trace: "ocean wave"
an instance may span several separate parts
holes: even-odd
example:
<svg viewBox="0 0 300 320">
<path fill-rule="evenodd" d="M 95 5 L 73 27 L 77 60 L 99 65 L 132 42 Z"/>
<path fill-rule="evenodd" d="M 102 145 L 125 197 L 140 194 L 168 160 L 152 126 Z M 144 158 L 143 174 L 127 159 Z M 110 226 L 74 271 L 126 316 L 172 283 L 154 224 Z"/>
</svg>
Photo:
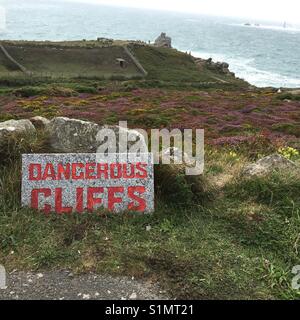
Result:
<svg viewBox="0 0 300 320">
<path fill-rule="evenodd" d="M 298 33 L 300 32 L 300 28 L 293 27 L 289 26 L 284 27 L 282 24 L 282 26 L 274 25 L 256 25 L 254 24 L 248 25 L 237 23 L 228 24 L 228 25 L 246 28 L 260 29 L 264 29 L 278 31 L 293 33 Z"/>
<path fill-rule="evenodd" d="M 251 59 L 231 57 L 223 54 L 213 54 L 205 52 L 196 52 L 192 52 L 193 56 L 202 58 L 206 59 L 211 58 L 215 61 L 225 62 L 229 63 L 231 71 L 235 73 L 237 77 L 244 79 L 250 83 L 259 87 L 263 87 L 270 86 L 277 87 L 300 88 L 300 79 L 289 77 L 278 73 L 262 70 L 259 69 L 251 65 L 256 60 Z"/>
</svg>

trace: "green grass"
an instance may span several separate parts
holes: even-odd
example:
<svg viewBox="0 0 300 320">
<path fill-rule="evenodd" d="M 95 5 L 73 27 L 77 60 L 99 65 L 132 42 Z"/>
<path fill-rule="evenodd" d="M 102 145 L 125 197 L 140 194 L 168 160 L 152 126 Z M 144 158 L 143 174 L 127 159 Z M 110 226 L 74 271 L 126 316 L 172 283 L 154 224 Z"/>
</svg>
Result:
<svg viewBox="0 0 300 320">
<path fill-rule="evenodd" d="M 53 214 L 47 216 L 29 209 L 20 207 L 20 152 L 40 152 L 47 149 L 47 141 L 32 137 L 21 144 L 13 145 L 1 166 L 0 177 L 0 261 L 9 270 L 42 270 L 64 268 L 69 268 L 78 273 L 90 271 L 107 274 L 131 276 L 159 281 L 172 297 L 188 299 L 300 299 L 300 292 L 291 288 L 293 266 L 300 264 L 299 250 L 300 208 L 299 194 L 300 184 L 300 172 L 275 172 L 267 177 L 251 179 L 240 178 L 239 172 L 248 159 L 245 152 L 230 154 L 228 149 L 207 150 L 205 176 L 186 178 L 177 167 L 157 167 L 155 172 L 156 188 L 156 212 L 152 215 L 138 215 L 130 213 L 115 215 L 100 211 L 93 214 L 62 216 Z M 150 232 L 145 228 L 151 226 Z"/>
<path fill-rule="evenodd" d="M 205 87 L 205 83 L 207 83 L 207 87 L 214 87 L 214 83 L 218 84 L 221 87 L 226 87 L 232 85 L 236 87 L 243 87 L 247 86 L 247 83 L 241 80 L 236 79 L 232 76 L 217 73 L 204 67 L 201 71 L 195 64 L 193 58 L 189 55 L 174 49 L 163 48 L 159 48 L 148 46 L 132 45 L 131 50 L 138 59 L 148 73 L 147 80 L 157 80 L 156 86 L 163 86 L 165 82 L 173 82 L 173 86 L 178 86 L 178 83 L 182 83 L 187 82 L 189 86 L 195 86 L 199 85 Z M 222 82 L 222 80 L 228 82 L 227 84 Z"/>
<path fill-rule="evenodd" d="M 83 86 L 89 81 L 103 82 L 109 80 L 120 84 L 124 90 L 131 90 L 138 87 L 146 88 L 195 89 L 224 89 L 229 90 L 238 88 L 242 89 L 247 88 L 249 84 L 230 75 L 225 75 L 204 67 L 200 70 L 196 65 L 192 57 L 174 49 L 161 48 L 122 41 L 115 41 L 108 46 L 96 41 L 44 42 L 20 41 L 4 41 L 3 44 L 11 56 L 29 71 L 33 72 L 32 76 L 21 73 L 0 51 L 0 84 L 7 87 L 38 86 L 50 83 L 66 83 L 74 81 Z M 149 75 L 145 78 L 126 54 L 123 47 L 126 43 Z M 128 63 L 127 67 L 123 69 L 116 63 L 116 58 L 124 58 Z M 126 83 L 126 80 L 133 80 Z"/>
<path fill-rule="evenodd" d="M 77 47 L 73 46 L 69 47 L 32 45 L 20 46 L 20 44 L 6 44 L 5 47 L 11 56 L 28 70 L 33 72 L 34 76 L 45 77 L 60 77 L 64 78 L 81 77 L 99 77 L 108 78 L 115 76 L 128 78 L 141 76 L 140 72 L 125 52 L 122 46 L 100 47 L 88 48 L 80 46 Z M 14 71 L 14 67 L 1 53 L 0 55 L 1 69 L 5 73 Z M 126 68 L 121 68 L 116 61 L 118 57 L 126 60 L 127 64 Z"/>
</svg>

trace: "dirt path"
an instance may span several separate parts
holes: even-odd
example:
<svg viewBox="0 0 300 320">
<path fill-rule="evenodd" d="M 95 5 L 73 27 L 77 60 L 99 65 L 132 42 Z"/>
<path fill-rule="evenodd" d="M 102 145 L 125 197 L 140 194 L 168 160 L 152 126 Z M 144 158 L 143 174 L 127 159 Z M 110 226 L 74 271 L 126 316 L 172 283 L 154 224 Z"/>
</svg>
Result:
<svg viewBox="0 0 300 320">
<path fill-rule="evenodd" d="M 74 275 L 69 271 L 55 271 L 39 273 L 23 272 L 13 272 L 7 275 L 7 288 L 0 290 L 0 300 L 63 300 L 133 300 L 137 299 L 146 300 L 167 299 L 166 294 L 160 290 L 159 286 L 156 284 L 124 277 L 114 277 L 99 275 L 91 273 L 82 275 Z"/>
</svg>

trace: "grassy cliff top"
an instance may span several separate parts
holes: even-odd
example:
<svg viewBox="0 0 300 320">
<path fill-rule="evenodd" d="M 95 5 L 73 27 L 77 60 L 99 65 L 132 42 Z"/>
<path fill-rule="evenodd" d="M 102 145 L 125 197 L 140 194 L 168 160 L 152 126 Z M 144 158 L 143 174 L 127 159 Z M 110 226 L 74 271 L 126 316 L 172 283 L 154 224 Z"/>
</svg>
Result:
<svg viewBox="0 0 300 320">
<path fill-rule="evenodd" d="M 72 47 L 89 48 L 96 47 L 115 46 L 127 44 L 131 42 L 132 41 L 117 40 L 102 38 L 98 39 L 100 40 L 84 40 L 62 41 L 51 41 L 47 40 L 41 41 L 19 40 L 5 40 L 0 42 L 4 45 L 10 45 L 28 47 L 58 47 L 62 48 L 67 47 Z"/>
<path fill-rule="evenodd" d="M 13 60 L 26 69 L 32 76 L 41 78 L 39 82 L 43 82 L 43 78 L 62 78 L 69 79 L 73 78 L 90 79 L 126 79 L 143 78 L 148 81 L 161 81 L 160 86 L 177 86 L 184 83 L 193 86 L 220 87 L 233 86 L 237 88 L 248 87 L 248 83 L 240 79 L 235 78 L 231 73 L 226 74 L 215 69 L 209 68 L 205 65 L 201 66 L 197 65 L 193 57 L 176 49 L 160 48 L 138 41 L 127 41 L 104 39 L 97 41 L 65 41 L 61 42 L 39 41 L 1 41 L 2 45 Z M 0 79 L 11 78 L 27 78 L 20 69 L 4 52 L 0 50 Z M 126 60 L 126 65 L 123 69 L 116 61 L 120 58 Z M 142 71 L 138 64 L 147 71 L 147 75 Z M 129 54 L 125 51 L 124 46 L 130 50 Z"/>
</svg>

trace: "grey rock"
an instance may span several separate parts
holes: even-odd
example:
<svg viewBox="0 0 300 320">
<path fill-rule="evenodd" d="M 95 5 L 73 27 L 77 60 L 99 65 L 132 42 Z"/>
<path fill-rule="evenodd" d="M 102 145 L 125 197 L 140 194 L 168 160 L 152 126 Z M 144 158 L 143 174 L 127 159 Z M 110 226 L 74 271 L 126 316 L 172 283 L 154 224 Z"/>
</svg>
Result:
<svg viewBox="0 0 300 320">
<path fill-rule="evenodd" d="M 23 136 L 35 134 L 36 130 L 32 123 L 28 120 L 24 119 L 25 120 L 11 120 L 3 122 L 0 123 L 0 144 L 1 144 L 11 138 L 17 136 L 21 135 Z"/>
<path fill-rule="evenodd" d="M 215 62 L 211 59 L 213 58 L 206 59 L 204 64 L 210 69 L 218 72 L 222 74 L 224 74 L 235 75 L 229 69 L 229 64 L 225 62 Z M 195 62 L 198 64 L 202 63 L 203 65 L 203 59 L 201 62 L 199 59 Z"/>
<path fill-rule="evenodd" d="M 31 123 L 33 124 L 36 129 L 46 129 L 46 127 L 50 124 L 50 120 L 49 120 L 45 118 L 40 116 L 35 116 L 37 117 L 30 118 Z"/>
<path fill-rule="evenodd" d="M 163 47 L 172 48 L 172 41 L 171 37 L 169 37 L 165 34 L 167 33 L 161 33 L 161 34 L 155 41 L 155 46 L 159 47 Z"/>
<path fill-rule="evenodd" d="M 57 117 L 52 119 L 47 127 L 47 130 L 49 135 L 51 146 L 55 151 L 65 153 L 76 153 L 95 152 L 97 147 L 96 140 L 96 135 L 100 128 L 100 126 L 94 123 L 75 119 L 71 119 L 64 117 Z"/>
<path fill-rule="evenodd" d="M 54 151 L 64 153 L 92 153 L 97 151 L 100 146 L 107 145 L 107 141 L 111 141 L 107 137 L 108 131 L 115 133 L 116 138 L 117 148 L 115 152 L 119 153 L 119 140 L 120 132 L 127 136 L 128 143 L 127 144 L 127 150 L 129 150 L 135 143 L 139 141 L 144 153 L 147 152 L 147 144 L 143 135 L 137 131 L 117 126 L 104 126 L 102 127 L 95 123 L 75 119 L 71 119 L 63 117 L 58 117 L 53 119 L 52 119 L 47 127 L 51 145 Z"/>
<path fill-rule="evenodd" d="M 129 299 L 132 300 L 136 300 L 137 298 L 137 294 L 134 292 L 130 295 Z"/>
<path fill-rule="evenodd" d="M 248 177 L 267 175 L 268 174 L 275 170 L 292 169 L 296 169 L 297 165 L 293 162 L 278 154 L 274 154 L 263 158 L 252 164 L 246 165 L 242 171 L 242 175 Z"/>
</svg>

